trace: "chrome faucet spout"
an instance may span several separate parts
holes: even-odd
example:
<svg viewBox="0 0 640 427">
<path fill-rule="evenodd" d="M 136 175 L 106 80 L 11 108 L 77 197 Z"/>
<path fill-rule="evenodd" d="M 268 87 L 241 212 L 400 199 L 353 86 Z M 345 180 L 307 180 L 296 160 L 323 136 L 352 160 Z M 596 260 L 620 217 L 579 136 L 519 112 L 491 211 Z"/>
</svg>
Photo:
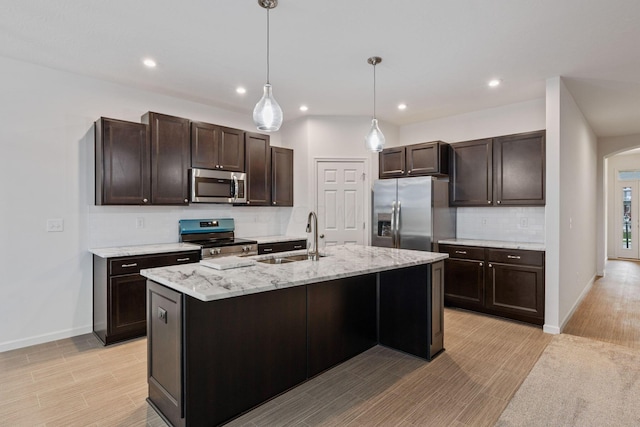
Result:
<svg viewBox="0 0 640 427">
<path fill-rule="evenodd" d="M 311 232 L 312 224 L 313 219 L 313 247 L 312 245 L 313 250 L 307 249 L 309 259 L 316 261 L 319 260 L 318 234 L 318 222 L 316 213 L 313 211 L 311 211 L 308 216 L 308 221 L 306 227 L 306 232 L 309 233 Z"/>
</svg>

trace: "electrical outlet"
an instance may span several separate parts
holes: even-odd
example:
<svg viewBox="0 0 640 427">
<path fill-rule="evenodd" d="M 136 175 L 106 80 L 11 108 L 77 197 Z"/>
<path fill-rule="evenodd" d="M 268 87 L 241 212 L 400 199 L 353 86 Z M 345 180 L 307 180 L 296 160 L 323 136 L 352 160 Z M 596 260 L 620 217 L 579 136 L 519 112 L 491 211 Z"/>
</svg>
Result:
<svg viewBox="0 0 640 427">
<path fill-rule="evenodd" d="M 141 229 L 144 228 L 144 218 L 140 217 L 136 218 L 136 227 L 137 229 Z"/>
<path fill-rule="evenodd" d="M 520 227 L 523 228 L 527 228 L 528 226 L 528 219 L 527 217 L 524 217 L 520 218 Z"/>
<path fill-rule="evenodd" d="M 48 219 L 46 225 L 46 231 L 49 232 L 60 232 L 64 231 L 64 223 L 63 219 Z"/>
</svg>

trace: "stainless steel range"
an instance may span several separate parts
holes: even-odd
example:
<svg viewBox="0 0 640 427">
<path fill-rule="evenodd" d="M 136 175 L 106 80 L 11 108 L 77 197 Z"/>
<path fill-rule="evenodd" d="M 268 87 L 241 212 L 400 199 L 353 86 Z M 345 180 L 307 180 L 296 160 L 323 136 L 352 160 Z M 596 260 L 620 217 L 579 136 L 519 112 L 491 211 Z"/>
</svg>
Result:
<svg viewBox="0 0 640 427">
<path fill-rule="evenodd" d="M 235 224 L 233 218 L 225 218 L 221 219 L 194 219 L 180 220 L 179 224 L 180 242 L 196 244 L 201 246 L 201 258 L 203 259 L 234 255 L 235 256 L 246 256 L 258 254 L 257 241 L 237 238 L 234 236 Z"/>
</svg>

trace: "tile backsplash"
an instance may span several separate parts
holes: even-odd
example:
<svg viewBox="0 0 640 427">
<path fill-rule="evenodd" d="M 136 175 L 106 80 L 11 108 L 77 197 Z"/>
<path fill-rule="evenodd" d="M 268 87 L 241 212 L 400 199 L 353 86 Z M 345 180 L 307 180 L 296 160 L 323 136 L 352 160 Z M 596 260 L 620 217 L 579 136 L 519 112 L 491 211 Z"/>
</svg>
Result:
<svg viewBox="0 0 640 427">
<path fill-rule="evenodd" d="M 493 240 L 519 242 L 545 243 L 545 207 L 478 207 L 476 208 L 457 208 L 457 238 L 468 239 Z"/>
</svg>

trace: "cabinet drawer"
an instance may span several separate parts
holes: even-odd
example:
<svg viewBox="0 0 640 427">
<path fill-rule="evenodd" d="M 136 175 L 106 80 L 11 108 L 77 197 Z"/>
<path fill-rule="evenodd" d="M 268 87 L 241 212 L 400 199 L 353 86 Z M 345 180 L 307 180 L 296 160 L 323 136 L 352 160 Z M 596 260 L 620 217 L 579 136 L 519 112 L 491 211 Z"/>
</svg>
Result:
<svg viewBox="0 0 640 427">
<path fill-rule="evenodd" d="M 132 274 L 137 273 L 142 269 L 165 266 L 187 263 L 199 262 L 200 254 L 198 251 L 188 252 L 182 252 L 162 254 L 147 256 L 140 256 L 116 258 L 110 260 L 110 275 Z"/>
<path fill-rule="evenodd" d="M 488 249 L 488 261 L 492 262 L 521 265 L 544 266 L 544 252 L 536 251 L 517 250 L 499 249 Z"/>
<path fill-rule="evenodd" d="M 305 249 L 307 244 L 306 240 L 302 239 L 301 240 L 264 244 L 258 244 L 258 254 L 265 254 L 298 250 Z"/>
<path fill-rule="evenodd" d="M 467 259 L 484 260 L 484 248 L 464 246 L 440 245 L 440 252 L 444 253 L 448 253 L 450 258 Z"/>
</svg>

